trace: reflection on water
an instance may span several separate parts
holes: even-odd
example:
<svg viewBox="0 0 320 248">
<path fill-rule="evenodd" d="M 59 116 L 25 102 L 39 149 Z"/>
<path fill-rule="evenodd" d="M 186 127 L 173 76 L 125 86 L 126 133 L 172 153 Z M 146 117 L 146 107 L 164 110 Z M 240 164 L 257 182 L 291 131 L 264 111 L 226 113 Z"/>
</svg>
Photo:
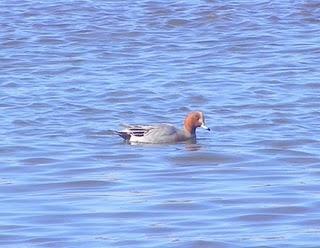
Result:
<svg viewBox="0 0 320 248">
<path fill-rule="evenodd" d="M 254 1 L 223 2 L 215 1 L 130 1 L 125 4 L 107 1 L 64 1 L 44 2 L 4 0 L 0 4 L 0 57 L 0 162 L 1 226 L 0 245 L 4 247 L 253 247 L 317 247 L 320 221 L 318 193 L 320 169 L 319 143 L 320 139 L 319 106 L 319 3 L 315 1 Z M 126 144 L 110 130 L 117 130 L 120 123 L 170 123 L 180 127 L 187 112 L 202 109 L 213 131 L 209 133 L 199 130 L 197 142 L 159 145 Z"/>
</svg>

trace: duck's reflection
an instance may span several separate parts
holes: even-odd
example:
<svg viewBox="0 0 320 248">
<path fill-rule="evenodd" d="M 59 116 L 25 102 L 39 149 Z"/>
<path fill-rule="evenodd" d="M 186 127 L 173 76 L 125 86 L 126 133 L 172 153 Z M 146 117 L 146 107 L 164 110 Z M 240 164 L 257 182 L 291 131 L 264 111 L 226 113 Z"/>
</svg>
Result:
<svg viewBox="0 0 320 248">
<path fill-rule="evenodd" d="M 185 150 L 183 149 L 190 151 L 197 151 L 201 149 L 202 147 L 202 145 L 198 144 L 196 139 L 191 139 L 186 141 L 175 143 L 164 143 L 160 144 L 146 143 L 134 142 L 124 141 L 124 143 L 125 143 L 132 146 L 146 147 L 151 148 L 162 148 L 170 146 L 172 147 L 173 146 L 178 150 Z"/>
</svg>

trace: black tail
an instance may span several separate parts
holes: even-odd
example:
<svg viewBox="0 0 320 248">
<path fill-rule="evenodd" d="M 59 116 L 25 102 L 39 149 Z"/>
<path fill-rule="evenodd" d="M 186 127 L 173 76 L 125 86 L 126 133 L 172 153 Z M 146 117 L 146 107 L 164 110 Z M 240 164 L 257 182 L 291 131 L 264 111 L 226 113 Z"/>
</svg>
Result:
<svg viewBox="0 0 320 248">
<path fill-rule="evenodd" d="M 116 131 L 115 133 L 121 137 L 125 140 L 129 140 L 131 136 L 131 135 L 126 132 Z"/>
</svg>

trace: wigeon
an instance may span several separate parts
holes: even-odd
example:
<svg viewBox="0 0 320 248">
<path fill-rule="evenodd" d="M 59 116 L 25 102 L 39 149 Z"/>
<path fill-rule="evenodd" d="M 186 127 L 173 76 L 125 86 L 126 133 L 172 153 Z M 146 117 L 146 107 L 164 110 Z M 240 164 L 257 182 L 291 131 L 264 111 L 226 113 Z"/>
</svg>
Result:
<svg viewBox="0 0 320 248">
<path fill-rule="evenodd" d="M 196 111 L 188 114 L 184 121 L 183 129 L 179 129 L 169 124 L 147 125 L 126 125 L 124 130 L 115 132 L 125 140 L 134 143 L 154 143 L 152 144 L 161 143 L 171 143 L 183 141 L 191 140 L 196 138 L 196 128 L 200 127 L 210 131 L 210 129 L 205 124 L 205 120 L 204 115 L 201 111 Z"/>
</svg>

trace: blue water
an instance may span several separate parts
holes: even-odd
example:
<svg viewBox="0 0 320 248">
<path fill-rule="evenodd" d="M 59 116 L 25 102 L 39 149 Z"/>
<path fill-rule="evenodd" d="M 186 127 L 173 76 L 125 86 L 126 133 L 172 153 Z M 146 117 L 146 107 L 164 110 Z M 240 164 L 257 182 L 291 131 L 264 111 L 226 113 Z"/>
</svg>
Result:
<svg viewBox="0 0 320 248">
<path fill-rule="evenodd" d="M 0 247 L 220 247 L 318 247 L 320 224 L 320 124 L 320 5 L 318 1 L 103 1 L 78 0 L 60 1 L 5 0 L 0 2 L 0 209 Z M 146 124 L 167 122 L 181 127 L 185 115 L 192 110 L 204 110 L 207 124 L 213 131 L 198 130 L 198 143 L 145 146 L 131 146 L 109 132 L 118 128 L 123 123 L 137 123 Z"/>
</svg>

